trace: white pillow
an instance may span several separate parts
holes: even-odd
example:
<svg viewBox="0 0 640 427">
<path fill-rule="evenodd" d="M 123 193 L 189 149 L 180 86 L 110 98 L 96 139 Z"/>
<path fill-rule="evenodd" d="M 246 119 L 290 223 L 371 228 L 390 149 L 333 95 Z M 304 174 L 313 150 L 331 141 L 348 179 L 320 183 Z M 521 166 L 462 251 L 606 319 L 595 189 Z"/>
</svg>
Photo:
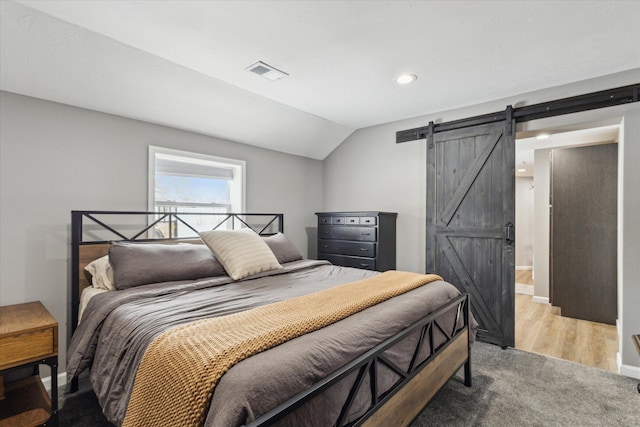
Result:
<svg viewBox="0 0 640 427">
<path fill-rule="evenodd" d="M 85 266 L 85 270 L 90 273 L 92 277 L 91 281 L 94 288 L 109 290 L 115 290 L 113 271 L 109 261 L 108 255 L 106 255 L 97 259 Z"/>
<path fill-rule="evenodd" d="M 201 238 L 213 253 L 215 257 L 223 266 L 228 274 L 232 279 L 237 280 L 259 273 L 272 270 L 281 269 L 282 267 L 269 247 L 259 235 L 250 229 L 241 229 L 231 231 L 217 230 L 201 232 L 199 234 Z"/>
</svg>

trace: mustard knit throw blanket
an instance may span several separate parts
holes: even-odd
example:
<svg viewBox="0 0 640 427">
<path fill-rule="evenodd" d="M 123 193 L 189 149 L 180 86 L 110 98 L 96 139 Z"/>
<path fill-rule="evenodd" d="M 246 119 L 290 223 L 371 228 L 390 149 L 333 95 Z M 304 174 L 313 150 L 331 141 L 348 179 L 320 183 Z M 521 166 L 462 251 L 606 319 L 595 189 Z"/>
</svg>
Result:
<svg viewBox="0 0 640 427">
<path fill-rule="evenodd" d="M 138 369 L 123 425 L 127 427 L 150 426 L 199 426 L 204 423 L 213 390 L 223 374 L 235 364 L 244 359 L 302 335 L 329 325 L 376 304 L 436 280 L 442 280 L 439 276 L 395 271 L 389 271 L 374 277 L 342 285 L 307 295 L 220 317 L 195 321 L 169 329 L 154 339 L 147 349 Z"/>
</svg>

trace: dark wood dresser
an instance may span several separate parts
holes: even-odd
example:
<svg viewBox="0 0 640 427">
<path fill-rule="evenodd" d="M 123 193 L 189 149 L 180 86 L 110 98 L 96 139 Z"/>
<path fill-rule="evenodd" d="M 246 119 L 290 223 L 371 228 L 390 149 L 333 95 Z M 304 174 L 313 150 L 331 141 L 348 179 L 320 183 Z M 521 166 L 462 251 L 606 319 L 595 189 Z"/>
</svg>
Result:
<svg viewBox="0 0 640 427">
<path fill-rule="evenodd" d="M 327 260 L 336 265 L 381 271 L 396 269 L 396 221 L 397 213 L 370 211 L 364 212 L 317 212 L 318 222 L 318 259 Z"/>
</svg>

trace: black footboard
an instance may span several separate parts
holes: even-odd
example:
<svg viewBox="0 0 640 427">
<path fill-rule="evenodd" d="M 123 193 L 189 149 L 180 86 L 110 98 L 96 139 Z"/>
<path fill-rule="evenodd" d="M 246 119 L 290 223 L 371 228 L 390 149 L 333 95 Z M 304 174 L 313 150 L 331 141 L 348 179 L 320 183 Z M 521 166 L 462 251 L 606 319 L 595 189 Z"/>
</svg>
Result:
<svg viewBox="0 0 640 427">
<path fill-rule="evenodd" d="M 318 395 L 353 373 L 357 372 L 348 397 L 341 410 L 336 426 L 357 426 L 366 424 L 370 417 L 389 402 L 399 391 L 413 380 L 428 366 L 437 360 L 439 356 L 450 357 L 445 352 L 455 351 L 462 354 L 457 354 L 460 363 L 454 363 L 444 379 L 433 385 L 439 389 L 464 363 L 465 386 L 471 386 L 471 371 L 469 341 L 469 326 L 470 316 L 469 297 L 466 293 L 444 305 L 395 335 L 389 338 L 307 389 L 247 425 L 247 427 L 267 426 L 275 423 Z M 402 369 L 386 357 L 384 353 L 410 335 L 419 332 L 418 343 L 413 350 L 411 361 L 407 370 Z M 356 395 L 365 382 L 366 377 L 371 390 L 371 401 L 368 410 L 356 419 L 346 420 Z M 376 374 L 379 364 L 381 364 L 397 373 L 401 377 L 389 390 L 378 391 Z M 458 313 L 457 319 L 462 319 L 462 324 L 458 321 L 454 322 L 454 330 L 447 331 L 438 322 L 438 317 L 455 308 Z M 417 363 L 418 356 L 427 342 L 431 352 L 423 362 Z M 445 337 L 445 342 L 434 347 L 434 332 L 437 328 Z M 456 349 L 452 351 L 454 342 L 458 344 Z M 421 408 L 428 402 L 424 401 L 419 408 Z M 439 374 L 442 375 L 442 368 L 439 367 Z M 462 339 L 467 341 L 460 345 Z"/>
</svg>

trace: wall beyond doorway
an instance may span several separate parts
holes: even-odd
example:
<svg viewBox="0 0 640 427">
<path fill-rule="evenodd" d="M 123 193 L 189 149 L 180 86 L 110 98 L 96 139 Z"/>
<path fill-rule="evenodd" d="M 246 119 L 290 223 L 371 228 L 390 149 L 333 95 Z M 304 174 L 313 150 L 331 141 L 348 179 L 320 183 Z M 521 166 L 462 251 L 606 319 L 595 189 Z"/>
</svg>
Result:
<svg viewBox="0 0 640 427">
<path fill-rule="evenodd" d="M 516 182 L 515 189 L 516 193 L 515 202 L 515 210 L 517 233 L 516 238 L 515 261 L 516 269 L 520 270 L 533 269 L 534 237 L 534 188 L 533 177 L 516 177 Z"/>
</svg>

